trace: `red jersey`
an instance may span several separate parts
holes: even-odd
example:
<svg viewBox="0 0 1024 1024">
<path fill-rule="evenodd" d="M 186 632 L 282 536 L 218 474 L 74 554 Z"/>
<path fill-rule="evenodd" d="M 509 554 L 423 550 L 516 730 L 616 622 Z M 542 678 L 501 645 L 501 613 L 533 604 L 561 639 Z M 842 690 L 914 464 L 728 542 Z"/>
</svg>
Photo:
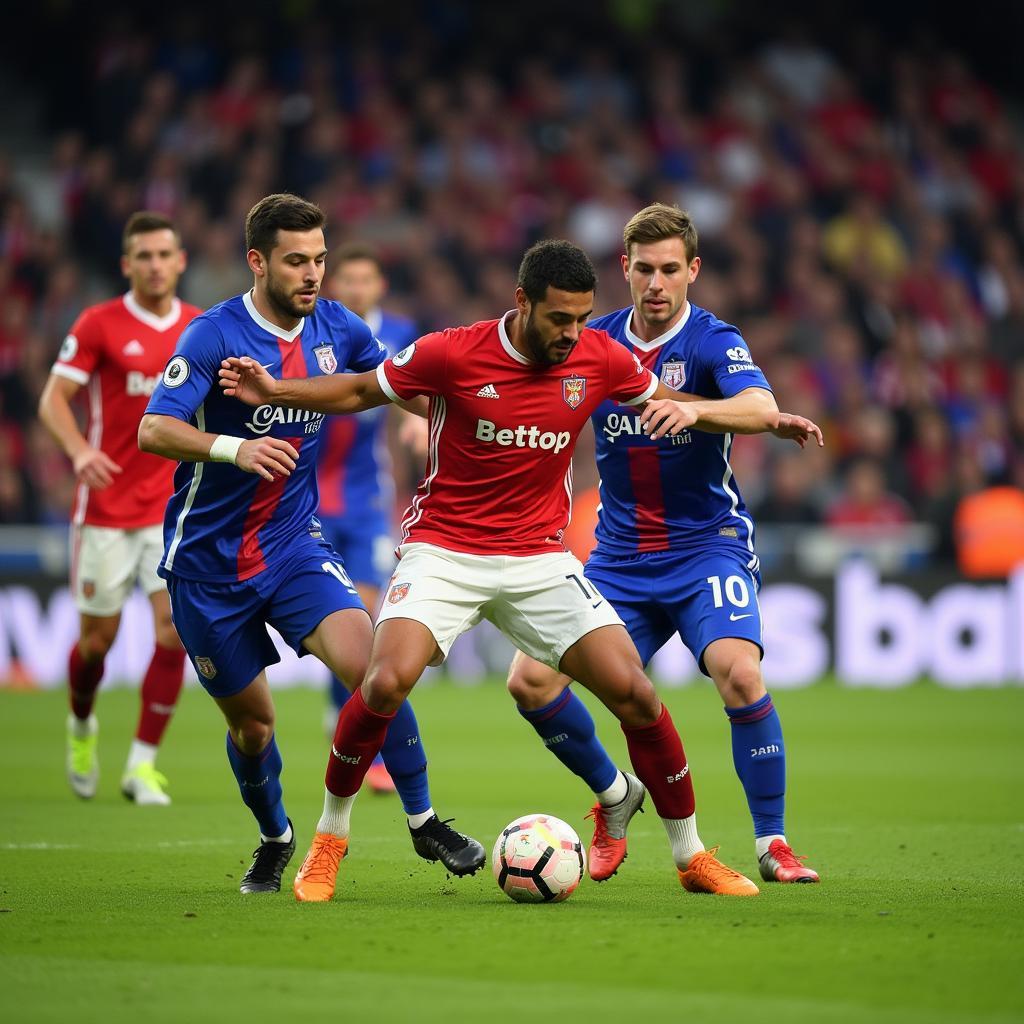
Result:
<svg viewBox="0 0 1024 1024">
<path fill-rule="evenodd" d="M 87 434 L 89 443 L 109 456 L 123 470 L 109 487 L 95 491 L 79 483 L 73 513 L 73 523 L 131 529 L 162 523 L 166 504 L 173 491 L 174 462 L 139 450 L 137 440 L 138 426 L 152 394 L 184 328 L 202 310 L 174 299 L 169 315 L 160 318 L 141 307 L 130 293 L 82 311 L 64 342 L 51 372 L 87 387 L 89 406 Z"/>
<path fill-rule="evenodd" d="M 394 402 L 423 394 L 430 397 L 430 440 L 426 475 L 403 522 L 403 542 L 424 542 L 460 552 L 494 555 L 533 555 L 564 549 L 563 534 L 571 515 L 571 456 L 579 432 L 598 405 L 608 397 L 626 404 L 642 404 L 657 390 L 658 380 L 628 351 L 602 331 L 584 328 L 576 346 L 565 363 L 553 366 L 535 364 L 512 347 L 503 318 L 427 335 L 377 367 L 381 387 Z"/>
</svg>

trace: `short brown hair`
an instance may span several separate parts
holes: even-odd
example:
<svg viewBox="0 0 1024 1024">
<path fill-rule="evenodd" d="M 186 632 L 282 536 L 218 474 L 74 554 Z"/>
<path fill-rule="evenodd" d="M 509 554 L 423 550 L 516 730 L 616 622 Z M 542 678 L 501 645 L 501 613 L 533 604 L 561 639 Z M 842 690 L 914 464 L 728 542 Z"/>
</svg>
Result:
<svg viewBox="0 0 1024 1024">
<path fill-rule="evenodd" d="M 176 240 L 180 245 L 180 237 L 174 224 L 169 218 L 158 212 L 144 210 L 133 213 L 125 224 L 122 235 L 122 251 L 127 254 L 131 238 L 140 234 L 161 230 L 171 230 L 175 235 Z"/>
<path fill-rule="evenodd" d="M 690 214 L 676 206 L 662 203 L 654 203 L 637 212 L 626 224 L 623 234 L 626 256 L 630 257 L 632 244 L 652 243 L 675 237 L 682 239 L 688 263 L 698 255 L 698 234 Z"/>
<path fill-rule="evenodd" d="M 383 273 L 384 269 L 380 255 L 376 248 L 367 242 L 353 241 L 340 246 L 331 256 L 331 263 L 338 267 L 345 263 L 357 261 L 367 261 L 373 263 L 379 272 Z"/>
<path fill-rule="evenodd" d="M 299 196 L 289 193 L 279 193 L 266 196 L 252 207 L 246 218 L 245 231 L 247 250 L 257 250 L 267 257 L 276 246 L 278 230 L 306 231 L 324 227 L 326 220 L 324 213 L 319 207 Z"/>
</svg>

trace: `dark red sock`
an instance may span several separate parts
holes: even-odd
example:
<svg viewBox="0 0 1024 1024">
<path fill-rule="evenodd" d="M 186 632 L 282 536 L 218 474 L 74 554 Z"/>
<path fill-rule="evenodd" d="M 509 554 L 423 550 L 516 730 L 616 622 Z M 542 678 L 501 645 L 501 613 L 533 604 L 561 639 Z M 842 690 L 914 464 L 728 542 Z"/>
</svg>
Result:
<svg viewBox="0 0 1024 1024">
<path fill-rule="evenodd" d="M 349 796 L 357 793 L 371 764 L 383 744 L 389 725 L 395 716 L 379 714 L 367 707 L 358 688 L 343 707 L 339 716 L 325 778 L 326 789 L 336 796 Z"/>
<path fill-rule="evenodd" d="M 140 714 L 135 736 L 137 740 L 155 746 L 159 744 L 174 711 L 183 683 L 185 653 L 180 647 L 166 648 L 157 644 L 142 684 Z"/>
<path fill-rule="evenodd" d="M 69 692 L 71 710 L 76 717 L 83 721 L 88 718 L 92 711 L 96 692 L 104 672 L 104 660 L 89 665 L 81 656 L 77 643 L 70 652 L 68 670 Z"/>
<path fill-rule="evenodd" d="M 664 818 L 679 819 L 689 817 L 695 810 L 694 791 L 682 742 L 667 709 L 663 704 L 661 715 L 653 725 L 634 728 L 621 726 L 626 738 L 630 759 L 638 777 L 646 787 L 660 816 Z"/>
</svg>

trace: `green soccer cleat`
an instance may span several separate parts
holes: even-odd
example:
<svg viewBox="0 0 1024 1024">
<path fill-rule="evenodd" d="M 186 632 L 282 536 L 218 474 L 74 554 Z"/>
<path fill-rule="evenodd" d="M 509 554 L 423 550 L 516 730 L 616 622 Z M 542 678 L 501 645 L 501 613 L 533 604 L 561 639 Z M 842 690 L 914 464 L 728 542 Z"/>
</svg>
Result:
<svg viewBox="0 0 1024 1024">
<path fill-rule="evenodd" d="M 132 770 L 124 773 L 121 780 L 121 791 L 126 798 L 141 806 L 167 806 L 172 802 L 165 790 L 168 785 L 168 779 L 150 763 L 141 763 Z"/>
<path fill-rule="evenodd" d="M 92 799 L 97 791 L 99 773 L 97 752 L 98 740 L 98 723 L 95 715 L 91 715 L 83 722 L 70 713 L 67 722 L 67 735 L 66 768 L 68 781 L 74 793 L 82 799 Z M 79 735 L 84 725 L 85 735 Z"/>
</svg>

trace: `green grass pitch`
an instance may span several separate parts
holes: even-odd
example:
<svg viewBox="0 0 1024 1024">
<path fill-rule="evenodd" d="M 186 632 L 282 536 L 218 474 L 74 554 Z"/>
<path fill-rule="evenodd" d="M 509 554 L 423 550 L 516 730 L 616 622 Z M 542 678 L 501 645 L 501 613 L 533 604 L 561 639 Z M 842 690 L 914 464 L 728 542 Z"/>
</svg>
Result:
<svg viewBox="0 0 1024 1024">
<path fill-rule="evenodd" d="M 790 770 L 788 821 L 790 841 L 823 874 L 820 886 L 763 886 L 760 897 L 746 900 L 687 895 L 677 882 L 662 827 L 650 804 L 631 829 L 629 859 L 617 877 L 601 887 L 587 880 L 565 905 L 515 905 L 500 894 L 489 872 L 458 880 L 414 856 L 397 800 L 363 794 L 354 812 L 352 845 L 332 904 L 297 905 L 289 888 L 319 812 L 326 746 L 321 729 L 322 697 L 307 689 L 277 694 L 287 807 L 297 826 L 299 847 L 280 895 L 241 897 L 236 888 L 256 836 L 226 763 L 220 715 L 200 690 L 186 691 L 159 764 L 171 779 L 174 804 L 169 809 L 136 808 L 119 797 L 118 782 L 138 699 L 128 690 L 100 693 L 101 793 L 89 804 L 74 799 L 63 778 L 63 694 L 0 693 L 0 1020 L 12 1022 L 193 1022 L 234 1019 L 379 1021 L 582 1020 L 887 1022 L 1020 1021 L 1024 1015 L 1021 864 L 1024 851 L 1023 689 L 954 692 L 923 685 L 888 694 L 823 685 L 775 696 L 786 728 Z M 430 760 L 435 808 L 489 847 L 506 822 L 529 811 L 548 811 L 574 823 L 586 841 L 588 794 L 540 745 L 497 683 L 468 689 L 440 682 L 417 689 L 415 700 Z M 665 693 L 693 765 L 702 837 L 730 864 L 756 878 L 748 814 L 731 762 L 727 723 L 709 686 Z M 598 712 L 599 729 L 619 763 L 626 763 L 621 733 L 607 714 Z"/>
</svg>

